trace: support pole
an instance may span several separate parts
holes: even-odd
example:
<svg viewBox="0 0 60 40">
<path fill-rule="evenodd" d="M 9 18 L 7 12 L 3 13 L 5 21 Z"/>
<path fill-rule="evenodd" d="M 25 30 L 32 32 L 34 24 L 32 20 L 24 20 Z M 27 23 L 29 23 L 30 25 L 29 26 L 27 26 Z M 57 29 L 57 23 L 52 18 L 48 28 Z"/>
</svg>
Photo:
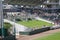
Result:
<svg viewBox="0 0 60 40">
<path fill-rule="evenodd" d="M 3 26 L 3 7 L 2 0 L 0 0 L 0 27 L 2 30 L 2 37 L 4 37 L 4 33 Z"/>
<path fill-rule="evenodd" d="M 59 6 L 60 4 L 60 0 L 59 1 Z"/>
</svg>

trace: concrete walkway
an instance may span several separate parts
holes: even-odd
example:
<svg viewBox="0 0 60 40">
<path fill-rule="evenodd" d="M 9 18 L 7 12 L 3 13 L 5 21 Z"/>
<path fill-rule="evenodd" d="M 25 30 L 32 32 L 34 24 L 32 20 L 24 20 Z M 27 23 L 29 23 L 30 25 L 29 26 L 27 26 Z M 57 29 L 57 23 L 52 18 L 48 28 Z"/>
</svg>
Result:
<svg viewBox="0 0 60 40">
<path fill-rule="evenodd" d="M 13 25 L 14 28 L 15 26 L 16 31 L 16 35 L 19 35 L 19 32 L 22 31 L 22 32 L 26 30 L 28 28 L 20 24 L 18 24 L 9 20 L 5 19 L 4 18 L 4 22 L 7 22 Z"/>
<path fill-rule="evenodd" d="M 54 24 L 54 22 L 50 21 L 44 19 L 39 17 L 35 17 L 36 20 L 40 20 L 43 21 Z"/>
</svg>

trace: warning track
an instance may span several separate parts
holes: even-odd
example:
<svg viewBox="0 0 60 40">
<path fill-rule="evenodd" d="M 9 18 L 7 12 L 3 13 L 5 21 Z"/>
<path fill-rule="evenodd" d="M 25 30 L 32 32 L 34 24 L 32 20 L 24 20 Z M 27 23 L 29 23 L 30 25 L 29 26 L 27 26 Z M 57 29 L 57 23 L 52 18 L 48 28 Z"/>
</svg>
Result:
<svg viewBox="0 0 60 40">
<path fill-rule="evenodd" d="M 21 35 L 19 36 L 18 40 L 31 40 L 42 37 L 50 35 L 57 32 L 60 32 L 60 29 L 54 29 L 56 30 L 52 30 L 41 33 L 33 35 L 29 36 L 31 35 L 28 36 L 24 35 L 25 36 Z"/>
</svg>

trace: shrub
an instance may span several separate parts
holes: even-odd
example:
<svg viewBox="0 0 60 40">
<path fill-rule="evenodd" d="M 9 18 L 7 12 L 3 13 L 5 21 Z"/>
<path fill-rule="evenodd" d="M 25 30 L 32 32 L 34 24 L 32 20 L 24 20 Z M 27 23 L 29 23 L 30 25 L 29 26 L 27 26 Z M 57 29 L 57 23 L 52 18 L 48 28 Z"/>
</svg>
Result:
<svg viewBox="0 0 60 40">
<path fill-rule="evenodd" d="M 4 28 L 8 29 L 13 26 L 9 23 L 5 22 L 4 23 Z"/>
</svg>

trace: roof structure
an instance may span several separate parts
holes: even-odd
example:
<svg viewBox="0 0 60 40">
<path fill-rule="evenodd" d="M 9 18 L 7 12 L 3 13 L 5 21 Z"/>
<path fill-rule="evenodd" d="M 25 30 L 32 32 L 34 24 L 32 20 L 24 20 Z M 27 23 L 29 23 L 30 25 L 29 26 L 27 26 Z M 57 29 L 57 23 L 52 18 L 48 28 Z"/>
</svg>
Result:
<svg viewBox="0 0 60 40">
<path fill-rule="evenodd" d="M 44 3 L 42 2 L 46 0 L 4 0 L 4 3 L 11 4 L 17 4 L 28 5 L 40 5 L 42 3 Z"/>
</svg>

